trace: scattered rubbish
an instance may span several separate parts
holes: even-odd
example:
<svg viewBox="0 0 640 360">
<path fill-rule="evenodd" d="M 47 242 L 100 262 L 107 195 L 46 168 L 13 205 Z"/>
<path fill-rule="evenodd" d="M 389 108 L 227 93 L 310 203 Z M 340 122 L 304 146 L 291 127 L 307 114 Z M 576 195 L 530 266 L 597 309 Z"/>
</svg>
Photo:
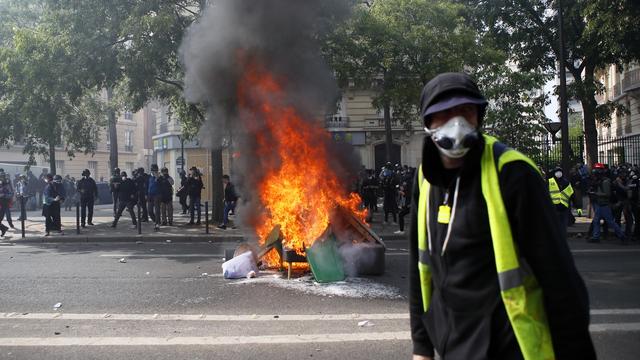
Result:
<svg viewBox="0 0 640 360">
<path fill-rule="evenodd" d="M 54 309 L 57 310 L 62 306 L 62 303 L 58 302 L 60 303 L 56 303 L 54 306 Z"/>
<path fill-rule="evenodd" d="M 155 251 L 155 249 L 151 249 L 148 251 L 153 251 L 151 252 Z"/>
<path fill-rule="evenodd" d="M 170 243 L 173 241 L 170 240 L 166 240 L 166 243 Z"/>
<path fill-rule="evenodd" d="M 62 333 L 58 332 L 54 332 L 54 335 L 59 335 Z"/>
<path fill-rule="evenodd" d="M 253 319 L 257 319 L 258 317 L 258 315 L 256 314 L 254 314 L 250 317 Z"/>
<path fill-rule="evenodd" d="M 155 319 L 157 319 L 159 316 L 159 314 L 154 314 L 152 318 Z"/>
<path fill-rule="evenodd" d="M 281 318 L 277 315 L 273 316 L 274 319 L 278 319 Z"/>
<path fill-rule="evenodd" d="M 146 272 L 146 275 L 150 275 L 150 272 Z"/>
<path fill-rule="evenodd" d="M 104 313 L 103 318 L 107 318 L 111 317 L 111 314 L 105 314 Z"/>
<path fill-rule="evenodd" d="M 255 278 L 257 275 L 255 271 L 250 271 L 247 275 L 247 277 L 246 275 L 247 279 Z"/>
<path fill-rule="evenodd" d="M 225 279 L 234 279 L 245 278 L 252 271 L 256 273 L 259 272 L 252 252 L 248 251 L 222 264 L 223 275 Z"/>
<path fill-rule="evenodd" d="M 358 326 L 361 327 L 371 327 L 376 325 L 367 320 L 364 321 L 362 321 L 358 322 Z"/>
<path fill-rule="evenodd" d="M 204 277 L 208 276 L 208 273 L 205 272 L 200 275 Z"/>
<path fill-rule="evenodd" d="M 23 315 L 27 315 L 30 313 L 26 312 L 24 313 L 21 314 Z"/>
<path fill-rule="evenodd" d="M 136 244 L 143 244 L 143 242 L 141 241 L 136 241 Z"/>
<path fill-rule="evenodd" d="M 121 263 L 126 263 L 127 262 L 126 258 L 122 258 L 118 261 Z"/>
<path fill-rule="evenodd" d="M 71 327 L 68 325 L 67 325 L 64 327 L 68 329 Z"/>
<path fill-rule="evenodd" d="M 213 243 L 213 241 L 211 240 L 209 240 L 208 243 Z"/>
</svg>

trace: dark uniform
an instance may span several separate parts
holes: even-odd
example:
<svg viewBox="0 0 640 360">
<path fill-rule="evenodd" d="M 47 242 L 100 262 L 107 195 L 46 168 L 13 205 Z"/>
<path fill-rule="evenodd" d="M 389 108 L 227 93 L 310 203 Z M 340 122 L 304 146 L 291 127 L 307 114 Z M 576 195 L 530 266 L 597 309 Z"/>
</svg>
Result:
<svg viewBox="0 0 640 360">
<path fill-rule="evenodd" d="M 118 221 L 122 214 L 125 208 L 126 208 L 131 217 L 133 225 L 137 225 L 136 216 L 133 208 L 136 203 L 137 193 L 136 185 L 133 180 L 128 178 L 126 172 L 121 173 L 122 180 L 119 184 L 118 195 L 118 208 L 116 212 L 112 226 L 114 229 L 117 225 Z"/>
<path fill-rule="evenodd" d="M 90 171 L 86 168 L 82 174 L 83 178 L 77 182 L 77 190 L 80 195 L 81 219 L 81 226 L 84 228 L 88 222 L 89 225 L 95 225 L 92 223 L 94 208 L 94 202 L 98 194 L 96 182 L 90 176 Z"/>
<path fill-rule="evenodd" d="M 149 175 L 145 173 L 143 168 L 138 168 L 134 181 L 136 185 L 138 200 L 138 205 L 142 213 L 141 218 L 141 222 L 148 222 L 149 216 L 147 208 L 147 191 L 148 181 Z"/>
</svg>

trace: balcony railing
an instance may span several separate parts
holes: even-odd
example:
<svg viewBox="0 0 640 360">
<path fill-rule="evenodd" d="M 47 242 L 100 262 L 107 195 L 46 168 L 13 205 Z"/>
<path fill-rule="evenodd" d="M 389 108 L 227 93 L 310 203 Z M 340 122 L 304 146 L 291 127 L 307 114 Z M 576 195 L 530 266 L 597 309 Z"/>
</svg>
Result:
<svg viewBox="0 0 640 360">
<path fill-rule="evenodd" d="M 133 152 L 133 145 L 125 145 L 125 147 L 124 147 L 126 152 Z"/>
<path fill-rule="evenodd" d="M 325 127 L 328 128 L 347 128 L 349 125 L 349 117 L 335 116 L 327 116 L 325 119 Z"/>
<path fill-rule="evenodd" d="M 626 73 L 621 85 L 622 85 L 622 91 L 626 92 L 637 88 L 640 88 L 640 68 L 629 71 L 629 72 Z"/>
</svg>

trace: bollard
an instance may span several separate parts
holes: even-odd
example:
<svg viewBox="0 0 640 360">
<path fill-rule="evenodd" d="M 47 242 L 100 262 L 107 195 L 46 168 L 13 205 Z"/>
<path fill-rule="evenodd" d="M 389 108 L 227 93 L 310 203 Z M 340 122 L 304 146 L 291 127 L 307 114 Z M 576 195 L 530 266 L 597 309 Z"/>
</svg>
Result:
<svg viewBox="0 0 640 360">
<path fill-rule="evenodd" d="M 25 238 L 25 225 L 26 215 L 25 204 L 25 200 L 24 196 L 22 196 L 20 197 L 21 207 L 21 217 L 20 215 L 21 221 L 21 234 L 22 238 Z"/>
<path fill-rule="evenodd" d="M 208 205 L 208 201 L 206 201 L 205 204 L 205 222 L 206 234 L 209 234 L 209 218 Z"/>
<path fill-rule="evenodd" d="M 142 227 L 142 223 L 141 219 L 142 219 L 141 207 L 139 201 L 137 204 L 137 212 L 138 216 L 137 227 L 138 235 L 141 235 L 142 231 L 141 232 Z"/>
<path fill-rule="evenodd" d="M 79 234 L 80 234 L 80 203 L 78 202 L 76 202 L 76 233 Z"/>
</svg>

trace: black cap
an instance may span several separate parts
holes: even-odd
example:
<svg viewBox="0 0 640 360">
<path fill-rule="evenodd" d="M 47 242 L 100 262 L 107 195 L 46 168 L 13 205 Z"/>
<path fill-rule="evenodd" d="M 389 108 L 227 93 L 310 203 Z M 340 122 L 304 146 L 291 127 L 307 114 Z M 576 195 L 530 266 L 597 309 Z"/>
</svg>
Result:
<svg viewBox="0 0 640 360">
<path fill-rule="evenodd" d="M 482 110 L 480 115 L 484 115 L 484 110 L 488 103 L 480 91 L 477 85 L 470 75 L 463 73 L 443 73 L 438 75 L 428 82 L 423 89 L 421 97 L 421 114 L 426 123 L 430 114 L 451 108 L 458 105 L 470 103 L 480 105 Z M 479 116 L 479 120 L 482 121 L 482 116 Z"/>
<path fill-rule="evenodd" d="M 151 167 L 150 171 L 152 172 L 156 172 L 159 171 L 158 165 L 156 164 L 152 164 Z"/>
</svg>

